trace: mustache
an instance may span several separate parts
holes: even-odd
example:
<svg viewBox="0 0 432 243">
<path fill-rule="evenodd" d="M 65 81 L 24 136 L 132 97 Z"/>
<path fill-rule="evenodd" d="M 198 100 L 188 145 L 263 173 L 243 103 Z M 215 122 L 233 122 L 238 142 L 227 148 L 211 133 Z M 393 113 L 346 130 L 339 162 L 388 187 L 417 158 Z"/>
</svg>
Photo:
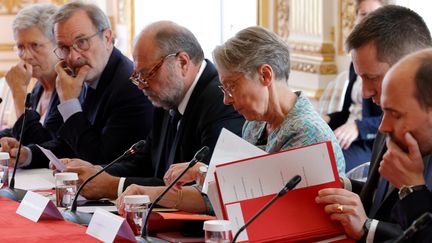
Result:
<svg viewBox="0 0 432 243">
<path fill-rule="evenodd" d="M 90 66 L 89 62 L 87 60 L 83 59 L 79 59 L 75 61 L 76 62 L 71 63 L 71 68 L 75 70 L 80 68 L 85 65 L 89 65 Z"/>
</svg>

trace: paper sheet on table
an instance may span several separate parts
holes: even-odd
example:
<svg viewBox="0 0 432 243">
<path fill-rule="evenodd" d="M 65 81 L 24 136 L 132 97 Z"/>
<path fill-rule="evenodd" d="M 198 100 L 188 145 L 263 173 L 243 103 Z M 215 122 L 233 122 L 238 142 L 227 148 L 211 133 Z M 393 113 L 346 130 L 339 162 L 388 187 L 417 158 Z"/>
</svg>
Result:
<svg viewBox="0 0 432 243">
<path fill-rule="evenodd" d="M 38 145 L 36 145 L 54 165 L 58 171 L 63 172 L 66 168 L 66 166 L 62 163 L 60 161 L 51 151 L 42 147 Z"/>
<path fill-rule="evenodd" d="M 52 170 L 44 168 L 40 169 L 18 169 L 16 173 L 15 182 L 15 187 L 21 189 L 27 190 L 50 189 L 55 188 L 55 182 Z"/>
<path fill-rule="evenodd" d="M 94 213 L 98 207 L 99 208 L 100 208 L 110 212 L 117 212 L 117 207 L 115 206 L 84 206 L 80 207 L 77 207 L 77 211 L 87 213 Z"/>
<path fill-rule="evenodd" d="M 207 194 L 208 187 L 208 183 L 215 181 L 214 173 L 216 165 L 243 159 L 256 156 L 267 154 L 266 152 L 260 149 L 228 130 L 223 128 L 220 134 L 211 158 L 205 180 L 204 181 L 202 192 Z"/>
</svg>

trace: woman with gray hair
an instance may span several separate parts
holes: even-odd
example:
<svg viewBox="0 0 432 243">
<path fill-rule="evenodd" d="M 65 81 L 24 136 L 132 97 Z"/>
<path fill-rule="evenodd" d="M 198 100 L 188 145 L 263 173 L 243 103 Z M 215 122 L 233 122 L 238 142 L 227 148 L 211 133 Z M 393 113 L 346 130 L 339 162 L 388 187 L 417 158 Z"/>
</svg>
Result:
<svg viewBox="0 0 432 243">
<path fill-rule="evenodd" d="M 345 161 L 340 147 L 331 129 L 315 110 L 307 98 L 300 92 L 294 92 L 287 86 L 290 72 L 290 60 L 289 47 L 282 39 L 272 32 L 260 27 L 249 27 L 239 32 L 225 43 L 214 50 L 213 55 L 222 85 L 220 87 L 224 95 L 224 104 L 233 105 L 236 110 L 244 116 L 247 120 L 243 127 L 242 137 L 249 142 L 270 153 L 297 147 L 328 141 L 332 142 L 336 162 L 339 175 L 345 175 Z M 175 207 L 181 210 L 201 213 L 211 211 L 211 206 L 206 198 L 201 196 L 199 191 L 190 186 L 181 187 L 181 185 L 195 180 L 199 175 L 199 169 L 205 164 L 197 163 L 180 180 L 176 186 L 180 193 L 174 191 L 167 193 L 161 206 Z M 152 198 L 160 193 L 166 187 L 141 187 L 131 184 L 117 201 L 119 212 L 123 212 L 122 196 L 133 194 L 147 194 Z M 165 184 L 169 184 L 184 170 L 188 163 L 178 163 L 171 166 L 164 176 Z M 176 199 L 176 194 L 181 195 Z"/>
<path fill-rule="evenodd" d="M 7 73 L 5 78 L 12 94 L 16 114 L 18 118 L 13 127 L 0 132 L 2 150 L 6 149 L 8 142 L 19 138 L 22 126 L 25 100 L 28 86 L 32 78 L 38 79 L 31 93 L 31 110 L 27 111 L 22 141 L 24 145 L 31 143 L 40 143 L 51 139 L 55 134 L 61 124 L 61 116 L 53 115 L 58 113 L 57 106 L 59 102 L 55 87 L 56 79 L 57 75 L 54 69 L 55 64 L 59 61 L 53 52 L 55 45 L 55 39 L 53 33 L 53 23 L 50 17 L 57 11 L 57 7 L 51 4 L 36 4 L 27 7 L 19 11 L 13 22 L 13 32 L 16 43 L 16 50 L 20 59 L 19 63 L 12 67 Z"/>
<path fill-rule="evenodd" d="M 249 27 L 239 32 L 224 44 L 215 48 L 213 54 L 215 63 L 219 73 L 222 85 L 220 87 L 225 94 L 224 101 L 226 105 L 231 105 L 248 120 L 244 125 L 242 135 L 244 139 L 270 153 L 330 140 L 332 143 L 339 174 L 344 176 L 345 164 L 342 152 L 332 131 L 319 115 L 304 94 L 300 92 L 293 92 L 288 85 L 290 70 L 290 57 L 288 45 L 277 35 L 261 27 Z"/>
</svg>

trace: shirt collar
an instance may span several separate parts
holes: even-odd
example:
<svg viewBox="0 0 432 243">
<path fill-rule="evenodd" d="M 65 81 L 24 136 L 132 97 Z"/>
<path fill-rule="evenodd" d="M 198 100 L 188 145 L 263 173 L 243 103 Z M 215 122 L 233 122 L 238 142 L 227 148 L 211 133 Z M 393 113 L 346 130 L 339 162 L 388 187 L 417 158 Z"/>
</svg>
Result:
<svg viewBox="0 0 432 243">
<path fill-rule="evenodd" d="M 195 87 L 205 68 L 207 64 L 205 60 L 203 60 L 201 64 L 200 68 L 195 78 L 195 79 L 191 85 L 180 103 L 178 107 L 178 110 L 181 115 L 183 115 L 185 111 L 190 98 L 193 91 Z"/>
</svg>

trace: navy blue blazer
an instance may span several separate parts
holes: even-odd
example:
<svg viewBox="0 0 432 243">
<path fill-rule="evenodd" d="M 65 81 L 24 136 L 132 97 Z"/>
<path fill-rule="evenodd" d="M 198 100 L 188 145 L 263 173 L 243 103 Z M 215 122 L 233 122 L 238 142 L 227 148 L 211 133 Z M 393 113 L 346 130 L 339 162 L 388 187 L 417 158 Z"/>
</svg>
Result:
<svg viewBox="0 0 432 243">
<path fill-rule="evenodd" d="M 168 111 L 161 108 L 156 108 L 153 122 L 154 126 L 143 151 L 133 158 L 127 161 L 119 163 L 108 170 L 109 173 L 115 176 L 126 177 L 124 188 L 132 184 L 146 185 L 150 186 L 159 185 L 163 185 L 162 179 L 168 165 L 175 163 L 190 161 L 198 150 L 204 146 L 208 146 L 212 152 L 219 136 L 221 129 L 225 128 L 241 136 L 241 130 L 245 119 L 231 107 L 223 105 L 223 94 L 218 87 L 220 83 L 218 74 L 214 66 L 210 61 L 206 60 L 207 64 L 192 93 L 181 121 L 178 129 L 177 136 L 172 147 L 170 161 L 166 161 L 163 152 L 165 148 L 166 133 L 170 116 Z M 212 154 L 210 153 L 202 162 L 208 163 Z"/>
<path fill-rule="evenodd" d="M 43 88 L 41 84 L 37 82 L 32 90 L 31 95 L 31 110 L 26 111 L 26 120 L 22 140 L 22 145 L 35 144 L 42 143 L 50 140 L 54 138 L 63 121 L 57 108 L 59 102 L 58 94 L 54 91 L 51 98 L 48 109 L 46 112 L 45 118 L 43 124 L 40 121 L 40 114 L 36 110 L 41 96 L 43 92 Z M 8 129 L 5 129 L 0 132 L 0 137 L 13 137 L 19 140 L 21 132 L 23 119 L 23 114 L 17 120 L 12 128 Z"/>
<path fill-rule="evenodd" d="M 142 139 L 145 139 L 152 126 L 153 112 L 154 108 L 150 102 L 138 88 L 130 82 L 129 78 L 133 71 L 133 63 L 118 50 L 114 47 L 107 64 L 101 75 L 97 88 L 93 92 L 92 96 L 85 100 L 83 104 L 83 111 L 76 113 L 66 120 L 61 126 L 58 131 L 56 139 L 51 140 L 40 145 L 51 150 L 55 155 L 61 158 L 66 157 L 76 157 L 90 162 L 94 164 L 105 164 L 119 156 L 135 142 Z M 29 167 L 46 167 L 49 161 L 35 145 L 30 145 L 33 157 Z"/>
<path fill-rule="evenodd" d="M 432 193 L 430 190 L 432 187 L 432 156 L 430 155 L 423 158 L 425 162 L 425 180 L 429 190 L 416 191 L 401 200 L 398 200 L 393 210 L 393 216 L 396 220 L 401 226 L 404 231 L 418 218 L 424 213 L 427 212 L 432 213 Z M 432 224 L 431 224 L 422 230 L 417 232 L 410 240 L 412 242 L 432 242 Z"/>
<path fill-rule="evenodd" d="M 382 160 L 383 156 L 387 150 L 386 143 L 386 136 L 378 131 L 373 147 L 371 161 L 368 177 L 365 183 L 353 180 L 351 180 L 353 188 L 353 192 L 359 193 L 365 211 L 369 218 L 379 220 L 375 233 L 374 242 L 382 242 L 396 238 L 402 233 L 401 227 L 392 215 L 392 211 L 398 200 L 398 190 L 394 189 L 386 194 L 382 202 L 378 205 L 378 209 L 373 213 L 371 209 L 374 203 L 374 196 L 381 177 L 378 169 Z"/>
</svg>

